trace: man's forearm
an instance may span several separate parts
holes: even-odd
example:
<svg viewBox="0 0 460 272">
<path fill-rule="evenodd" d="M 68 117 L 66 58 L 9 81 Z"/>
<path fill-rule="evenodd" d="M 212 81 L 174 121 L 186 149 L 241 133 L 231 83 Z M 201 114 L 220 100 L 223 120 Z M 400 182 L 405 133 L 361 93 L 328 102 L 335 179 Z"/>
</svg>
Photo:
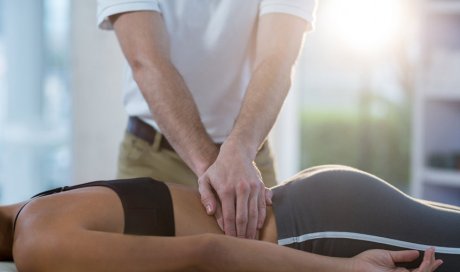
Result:
<svg viewBox="0 0 460 272">
<path fill-rule="evenodd" d="M 238 145 L 242 146 L 253 160 L 254 159 L 257 149 L 267 136 L 275 121 L 291 85 L 291 70 L 299 54 L 302 45 L 304 33 L 307 28 L 307 23 L 301 19 L 289 15 L 281 14 L 269 14 L 260 17 L 257 38 L 255 67 L 243 104 L 236 122 L 228 139 L 231 143 L 239 139 Z"/>
<path fill-rule="evenodd" d="M 123 52 L 133 71 L 134 77 L 160 129 L 181 157 L 197 175 L 201 175 L 217 155 L 217 149 L 203 127 L 196 105 L 182 77 L 170 61 L 169 39 L 162 16 L 156 12 L 130 12 L 115 15 L 110 18 L 113 24 Z"/>
<path fill-rule="evenodd" d="M 198 110 L 191 94 L 181 76 L 172 64 L 167 61 L 158 62 L 153 65 L 147 65 L 134 70 L 135 79 L 139 86 L 150 108 L 151 112 L 162 132 L 188 166 L 199 176 L 204 172 L 215 159 L 218 153 L 218 149 L 207 133 L 201 121 Z"/>
<path fill-rule="evenodd" d="M 266 138 L 272 127 L 277 117 L 291 85 L 291 67 L 282 66 L 284 62 L 275 57 L 267 59 L 256 68 L 251 79 L 243 104 L 236 122 L 227 142 L 235 142 L 249 152 L 252 159 L 254 159 L 258 149 Z"/>
</svg>

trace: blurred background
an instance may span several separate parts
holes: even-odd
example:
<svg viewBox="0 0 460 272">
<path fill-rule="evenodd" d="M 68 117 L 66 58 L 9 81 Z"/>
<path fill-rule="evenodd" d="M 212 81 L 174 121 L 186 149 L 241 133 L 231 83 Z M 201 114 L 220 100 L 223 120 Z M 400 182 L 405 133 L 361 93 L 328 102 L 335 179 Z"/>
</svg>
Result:
<svg viewBox="0 0 460 272">
<path fill-rule="evenodd" d="M 344 164 L 353 166 L 380 176 L 402 190 L 415 196 L 460 205 L 460 0 L 319 0 L 315 30 L 308 34 L 295 71 L 293 87 L 270 137 L 276 154 L 279 180 L 283 180 L 301 169 L 320 164 Z M 101 179 L 114 178 L 119 144 L 126 124 L 126 117 L 122 105 L 122 78 L 123 58 L 113 33 L 98 30 L 96 24 L 96 1 L 48 0 L 0 0 L 0 203 L 8 203 L 24 199 L 39 191 L 53 187 Z"/>
</svg>

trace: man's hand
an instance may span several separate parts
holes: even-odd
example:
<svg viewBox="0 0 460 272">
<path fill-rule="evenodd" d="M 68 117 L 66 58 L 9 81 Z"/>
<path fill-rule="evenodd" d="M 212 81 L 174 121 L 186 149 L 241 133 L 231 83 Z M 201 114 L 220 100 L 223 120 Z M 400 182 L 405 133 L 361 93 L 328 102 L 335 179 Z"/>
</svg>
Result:
<svg viewBox="0 0 460 272">
<path fill-rule="evenodd" d="M 251 158 L 245 154 L 244 150 L 224 144 L 216 160 L 199 179 L 199 190 L 202 202 L 205 207 L 208 214 L 212 215 L 214 214 L 220 227 L 227 235 L 236 236 L 243 238 L 255 239 L 257 232 L 263 225 L 266 215 L 266 207 L 267 201 L 271 205 L 271 194 L 265 188 L 259 171 Z"/>
<path fill-rule="evenodd" d="M 368 250 L 356 256 L 352 259 L 355 263 L 353 267 L 353 271 L 382 272 L 430 272 L 434 271 L 442 264 L 442 260 L 435 260 L 434 248 L 430 248 L 425 251 L 423 260 L 419 268 L 410 270 L 395 266 L 398 263 L 415 261 L 414 260 L 419 257 L 419 252 L 415 250 L 396 251 L 376 250 Z"/>
</svg>

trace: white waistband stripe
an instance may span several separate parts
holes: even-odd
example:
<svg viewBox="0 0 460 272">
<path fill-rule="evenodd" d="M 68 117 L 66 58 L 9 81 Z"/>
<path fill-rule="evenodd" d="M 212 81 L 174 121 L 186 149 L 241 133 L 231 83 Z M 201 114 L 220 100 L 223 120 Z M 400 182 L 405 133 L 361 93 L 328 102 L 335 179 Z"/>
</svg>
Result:
<svg viewBox="0 0 460 272">
<path fill-rule="evenodd" d="M 398 247 L 423 251 L 432 246 L 436 248 L 436 253 L 453 254 L 460 254 L 460 248 L 446 247 L 441 247 L 434 245 L 428 245 L 415 243 L 382 237 L 371 235 L 357 233 L 347 232 L 335 232 L 330 231 L 324 232 L 310 233 L 294 237 L 286 238 L 278 240 L 278 245 L 286 245 L 295 243 L 299 243 L 311 240 L 320 239 L 332 238 L 349 239 L 365 241 L 395 246 Z"/>
</svg>

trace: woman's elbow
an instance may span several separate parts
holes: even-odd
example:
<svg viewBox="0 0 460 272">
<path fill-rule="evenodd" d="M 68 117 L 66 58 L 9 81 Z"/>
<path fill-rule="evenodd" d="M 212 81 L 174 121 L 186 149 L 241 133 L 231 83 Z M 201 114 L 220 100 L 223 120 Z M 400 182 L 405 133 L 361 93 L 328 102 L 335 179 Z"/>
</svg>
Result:
<svg viewBox="0 0 460 272">
<path fill-rule="evenodd" d="M 204 234 L 199 237 L 198 248 L 197 253 L 195 257 L 196 261 L 195 265 L 196 265 L 198 271 L 224 271 L 231 270 L 232 266 L 230 258 L 231 255 L 225 242 L 225 240 L 228 238 L 223 235 L 213 234 Z"/>
</svg>

